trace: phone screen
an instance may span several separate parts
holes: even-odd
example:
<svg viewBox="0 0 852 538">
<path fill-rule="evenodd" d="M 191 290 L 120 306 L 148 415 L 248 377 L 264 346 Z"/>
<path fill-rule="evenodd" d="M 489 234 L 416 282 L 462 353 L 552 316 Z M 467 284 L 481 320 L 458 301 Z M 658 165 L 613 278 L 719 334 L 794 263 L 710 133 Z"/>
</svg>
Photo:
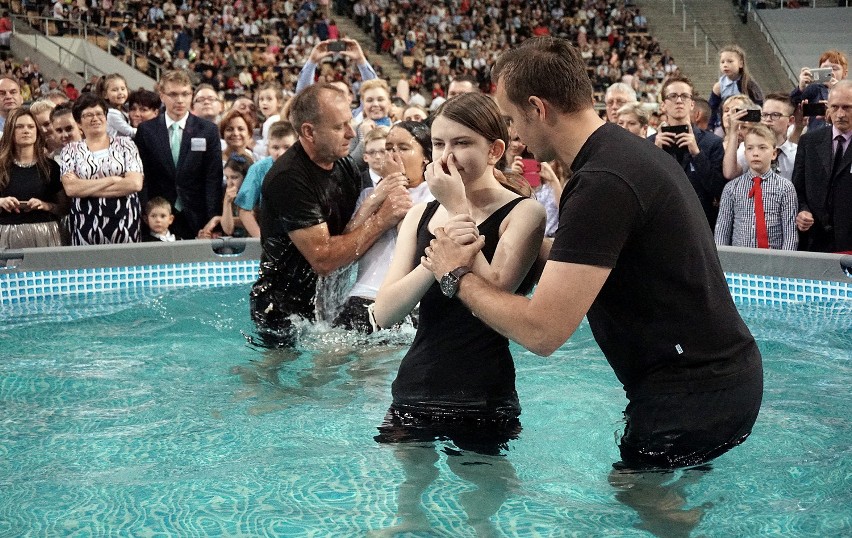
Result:
<svg viewBox="0 0 852 538">
<path fill-rule="evenodd" d="M 827 103 L 805 103 L 802 108 L 804 116 L 810 117 L 821 116 L 825 116 L 827 109 Z"/>
<path fill-rule="evenodd" d="M 525 158 L 521 160 L 523 167 L 523 176 L 532 187 L 538 187 L 541 183 L 540 172 L 541 168 L 541 164 L 534 159 Z"/>
<path fill-rule="evenodd" d="M 667 132 L 676 134 L 685 133 L 689 133 L 689 127 L 686 125 L 670 126 L 667 125 L 662 127 L 659 129 L 663 132 Z"/>
</svg>

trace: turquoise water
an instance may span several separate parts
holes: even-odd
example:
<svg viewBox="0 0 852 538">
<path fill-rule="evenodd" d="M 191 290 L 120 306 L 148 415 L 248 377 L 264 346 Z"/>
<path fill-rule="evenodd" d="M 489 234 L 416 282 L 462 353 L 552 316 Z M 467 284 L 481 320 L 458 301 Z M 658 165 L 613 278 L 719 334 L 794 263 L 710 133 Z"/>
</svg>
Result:
<svg viewBox="0 0 852 538">
<path fill-rule="evenodd" d="M 178 291 L 159 296 L 104 295 L 97 306 L 86 300 L 54 301 L 35 311 L 0 314 L 4 327 L 0 340 L 0 536 L 361 536 L 412 521 L 422 528 L 400 536 L 652 536 L 650 529 L 659 536 L 849 536 L 852 532 L 852 433 L 848 418 L 852 369 L 852 305 L 743 306 L 741 310 L 764 351 L 766 389 L 763 410 L 750 440 L 714 461 L 711 472 L 678 472 L 660 477 L 659 497 L 646 510 L 608 480 L 612 462 L 618 460 L 617 437 L 625 396 L 584 324 L 555 357 L 541 358 L 515 347 L 524 431 L 500 459 L 456 454 L 451 445 L 390 447 L 372 440 L 390 401 L 390 384 L 411 333 L 403 331 L 388 342 L 354 342 L 345 334 L 306 327 L 305 352 L 297 356 L 264 353 L 247 345 L 240 331 L 250 332 L 245 287 Z"/>
</svg>

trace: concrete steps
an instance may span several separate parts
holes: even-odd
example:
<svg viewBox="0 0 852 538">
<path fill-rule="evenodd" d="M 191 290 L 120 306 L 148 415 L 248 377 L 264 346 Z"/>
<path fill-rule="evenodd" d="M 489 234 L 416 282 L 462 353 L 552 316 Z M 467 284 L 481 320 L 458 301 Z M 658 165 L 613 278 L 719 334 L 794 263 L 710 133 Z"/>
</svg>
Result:
<svg viewBox="0 0 852 538">
<path fill-rule="evenodd" d="M 683 20 L 681 1 L 676 0 L 677 14 L 672 14 L 672 0 L 637 0 L 637 4 L 648 19 L 651 34 L 660 42 L 661 48 L 669 50 L 683 73 L 693 80 L 697 94 L 706 98 L 719 77 L 718 49 L 728 44 L 737 44 L 746 51 L 748 69 L 765 94 L 778 91 L 789 92 L 793 86 L 793 82 L 787 79 L 782 66 L 756 25 L 752 21 L 744 25 L 736 8 L 730 0 L 685 0 L 687 17 L 686 32 L 682 30 Z M 694 40 L 693 19 L 710 35 L 712 42 L 709 46 L 709 62 L 705 64 L 705 47 L 703 34 L 698 30 L 698 48 L 693 47 Z"/>
</svg>

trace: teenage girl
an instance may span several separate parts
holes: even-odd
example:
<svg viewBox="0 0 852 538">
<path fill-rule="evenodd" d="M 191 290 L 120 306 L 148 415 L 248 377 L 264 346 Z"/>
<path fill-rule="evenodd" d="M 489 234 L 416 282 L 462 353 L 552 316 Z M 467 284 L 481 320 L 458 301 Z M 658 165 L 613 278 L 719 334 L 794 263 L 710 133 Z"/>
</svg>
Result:
<svg viewBox="0 0 852 538">
<path fill-rule="evenodd" d="M 112 73 L 101 78 L 98 83 L 97 87 L 99 96 L 103 98 L 107 103 L 109 108 L 107 115 L 107 135 L 110 137 L 121 136 L 134 137 L 137 129 L 131 126 L 129 116 L 124 110 L 128 97 L 128 93 L 126 81 L 123 76 L 117 73 Z"/>
<path fill-rule="evenodd" d="M 756 104 L 762 106 L 763 100 L 763 94 L 761 88 L 751 77 L 746 66 L 746 56 L 744 50 L 736 45 L 727 45 L 720 50 L 720 69 L 721 75 L 718 82 L 714 84 L 709 100 L 709 104 L 712 112 L 708 127 L 709 130 L 713 130 L 720 125 L 720 105 L 729 97 L 740 94 L 745 94 Z"/>
<path fill-rule="evenodd" d="M 397 499 L 399 525 L 388 532 L 428 531 L 428 519 L 422 509 L 422 494 L 437 475 L 434 467 L 440 453 L 431 445 L 437 441 L 451 455 L 446 462 L 455 474 L 473 483 L 475 493 L 461 503 L 478 535 L 496 533 L 489 522 L 516 479 L 511 463 L 501 455 L 520 431 L 520 406 L 515 387 L 515 370 L 507 339 L 485 325 L 456 298 L 449 279 L 441 287 L 420 261 L 437 228 L 442 227 L 458 242 L 466 244 L 484 236 L 486 243 L 469 270 L 506 290 L 526 292 L 525 277 L 536 259 L 544 235 L 545 209 L 536 201 L 516 194 L 501 183 L 508 134 L 505 120 L 494 102 L 480 93 L 466 93 L 448 100 L 438 109 L 431 127 L 433 161 L 426 168 L 425 179 L 436 201 L 417 205 L 408 212 L 400 228 L 391 266 L 375 301 L 375 318 L 379 326 L 388 327 L 401 320 L 420 302 L 418 328 L 411 347 L 402 360 L 392 388 L 393 401 L 375 440 L 396 445 L 395 453 L 407 476 Z"/>
</svg>

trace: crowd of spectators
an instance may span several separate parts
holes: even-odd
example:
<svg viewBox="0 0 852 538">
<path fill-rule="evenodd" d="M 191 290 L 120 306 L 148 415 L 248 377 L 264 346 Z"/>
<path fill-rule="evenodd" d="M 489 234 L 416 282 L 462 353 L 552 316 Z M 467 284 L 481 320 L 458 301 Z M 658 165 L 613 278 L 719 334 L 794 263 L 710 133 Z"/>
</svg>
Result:
<svg viewBox="0 0 852 538">
<path fill-rule="evenodd" d="M 409 85 L 436 96 L 446 91 L 451 80 L 460 76 L 474 76 L 482 90 L 490 90 L 490 71 L 498 55 L 532 36 L 549 35 L 568 39 L 577 45 L 588 64 L 588 70 L 596 92 L 600 94 L 612 83 L 623 81 L 631 85 L 643 101 L 656 102 L 659 85 L 664 77 L 678 70 L 673 58 L 647 31 L 647 20 L 638 7 L 627 2 L 607 0 L 518 1 L 488 2 L 484 0 L 464 0 L 460 2 L 357 0 L 352 7 L 352 18 L 373 37 L 376 52 L 388 52 L 409 68 Z"/>
<path fill-rule="evenodd" d="M 235 157 L 249 164 L 266 156 L 270 126 L 284 117 L 287 99 L 315 81 L 339 84 L 353 101 L 353 155 L 360 160 L 366 133 L 377 126 L 388 126 L 413 114 L 422 120 L 439 104 L 463 91 L 493 92 L 489 73 L 499 55 L 533 36 L 562 36 L 575 44 L 586 61 L 598 105 L 605 109 L 606 119 L 657 141 L 680 161 L 697 190 L 709 189 L 703 199 L 711 228 L 714 224 L 722 187 L 746 166 L 727 165 L 722 178 L 723 150 L 742 154 L 742 136 L 728 144 L 736 110 L 761 105 L 740 94 L 741 104 L 726 101 L 718 111 L 724 121 L 714 136 L 707 130 L 713 111 L 681 73 L 672 56 L 647 32 L 647 21 L 634 4 L 610 0 L 563 0 L 555 2 L 507 0 L 497 4 L 474 0 L 441 3 L 362 0 L 334 3 L 338 14 L 349 16 L 375 39 L 372 63 L 353 39 L 343 39 L 327 5 L 289 0 L 264 2 L 209 0 L 182 3 L 109 0 L 98 2 L 56 2 L 49 14 L 64 21 L 55 31 L 70 32 L 80 23 L 104 28 L 112 52 L 123 56 L 135 52 L 156 61 L 159 69 L 188 72 L 194 92 L 190 106 L 194 115 L 215 123 L 221 138 L 221 165 Z M 131 92 L 122 78 L 118 95 L 107 96 L 95 77 L 78 90 L 66 79 L 47 78 L 29 58 L 19 63 L 4 57 L 0 73 L 20 82 L 20 100 L 24 103 L 47 101 L 57 104 L 94 92 L 105 100 L 112 119 L 122 117 L 132 134 L 141 120 L 133 114 L 168 109 L 168 98 L 160 102 L 161 94 Z M 408 71 L 398 83 L 383 80 L 377 53 L 391 53 Z M 819 60 L 819 67 L 836 66 L 835 81 L 846 78 L 846 64 L 833 56 Z M 804 124 L 800 115 L 788 140 L 777 128 L 779 146 L 797 142 Z M 45 144 L 56 156 L 63 145 L 57 132 L 45 131 Z M 659 125 L 689 127 L 686 135 L 655 134 Z M 798 93 L 811 82 L 809 68 L 803 68 Z M 183 235 L 211 236 L 210 222 L 203 230 L 190 230 Z M 339 38 L 344 51 L 330 51 L 328 44 Z M 23 2 L 26 11 L 40 10 L 40 3 Z M 370 91 L 380 96 L 380 106 L 372 106 Z M 557 187 L 568 179 L 565 174 L 555 173 Z M 736 74 L 733 70 L 727 93 L 733 92 Z M 683 88 L 666 92 L 677 79 Z M 819 96 L 827 98 L 827 86 Z"/>
<path fill-rule="evenodd" d="M 641 101 L 656 102 L 662 78 L 679 70 L 672 57 L 647 31 L 647 21 L 638 8 L 629 2 L 597 0 L 563 0 L 556 2 L 509 0 L 497 3 L 474 0 L 451 2 L 360 0 L 335 4 L 339 14 L 351 16 L 375 41 L 374 51 L 390 53 L 406 68 L 409 87 L 430 97 L 446 96 L 450 81 L 461 76 L 474 78 L 483 90 L 488 90 L 490 69 L 499 54 L 530 36 L 547 35 L 568 38 L 580 48 L 597 93 L 601 94 L 608 85 L 622 80 L 634 87 Z M 198 83 L 209 83 L 229 99 L 251 94 L 262 82 L 278 81 L 286 91 L 294 94 L 299 72 L 316 42 L 341 36 L 332 13 L 313 2 L 289 0 L 248 2 L 216 0 L 177 3 L 127 0 L 108 1 L 64 4 L 31 2 L 25 7 L 54 20 L 55 31 L 67 32 L 96 27 L 102 31 L 101 44 L 131 62 L 131 53 L 141 55 L 143 67 L 150 75 L 173 68 L 189 69 Z M 319 74 L 325 81 L 344 80 L 357 85 L 361 76 L 356 68 L 339 59 L 322 65 Z M 381 77 L 381 66 L 373 57 L 371 63 Z M 63 23 L 57 26 L 60 11 Z"/>
<path fill-rule="evenodd" d="M 282 0 L 274 1 L 207 0 L 190 2 L 123 0 L 102 0 L 93 2 L 49 3 L 30 2 L 25 8 L 37 16 L 31 20 L 45 31 L 82 34 L 85 26 L 87 35 L 116 55 L 124 58 L 155 78 L 158 73 L 172 69 L 186 69 L 192 73 L 194 82 L 209 84 L 229 101 L 245 95 L 250 97 L 263 82 L 277 81 L 290 96 L 295 90 L 300 70 L 315 44 L 323 39 L 335 39 L 341 35 L 327 9 L 311 1 Z M 360 75 L 356 68 L 340 61 L 324 66 L 320 75 L 326 79 L 356 81 Z"/>
</svg>

